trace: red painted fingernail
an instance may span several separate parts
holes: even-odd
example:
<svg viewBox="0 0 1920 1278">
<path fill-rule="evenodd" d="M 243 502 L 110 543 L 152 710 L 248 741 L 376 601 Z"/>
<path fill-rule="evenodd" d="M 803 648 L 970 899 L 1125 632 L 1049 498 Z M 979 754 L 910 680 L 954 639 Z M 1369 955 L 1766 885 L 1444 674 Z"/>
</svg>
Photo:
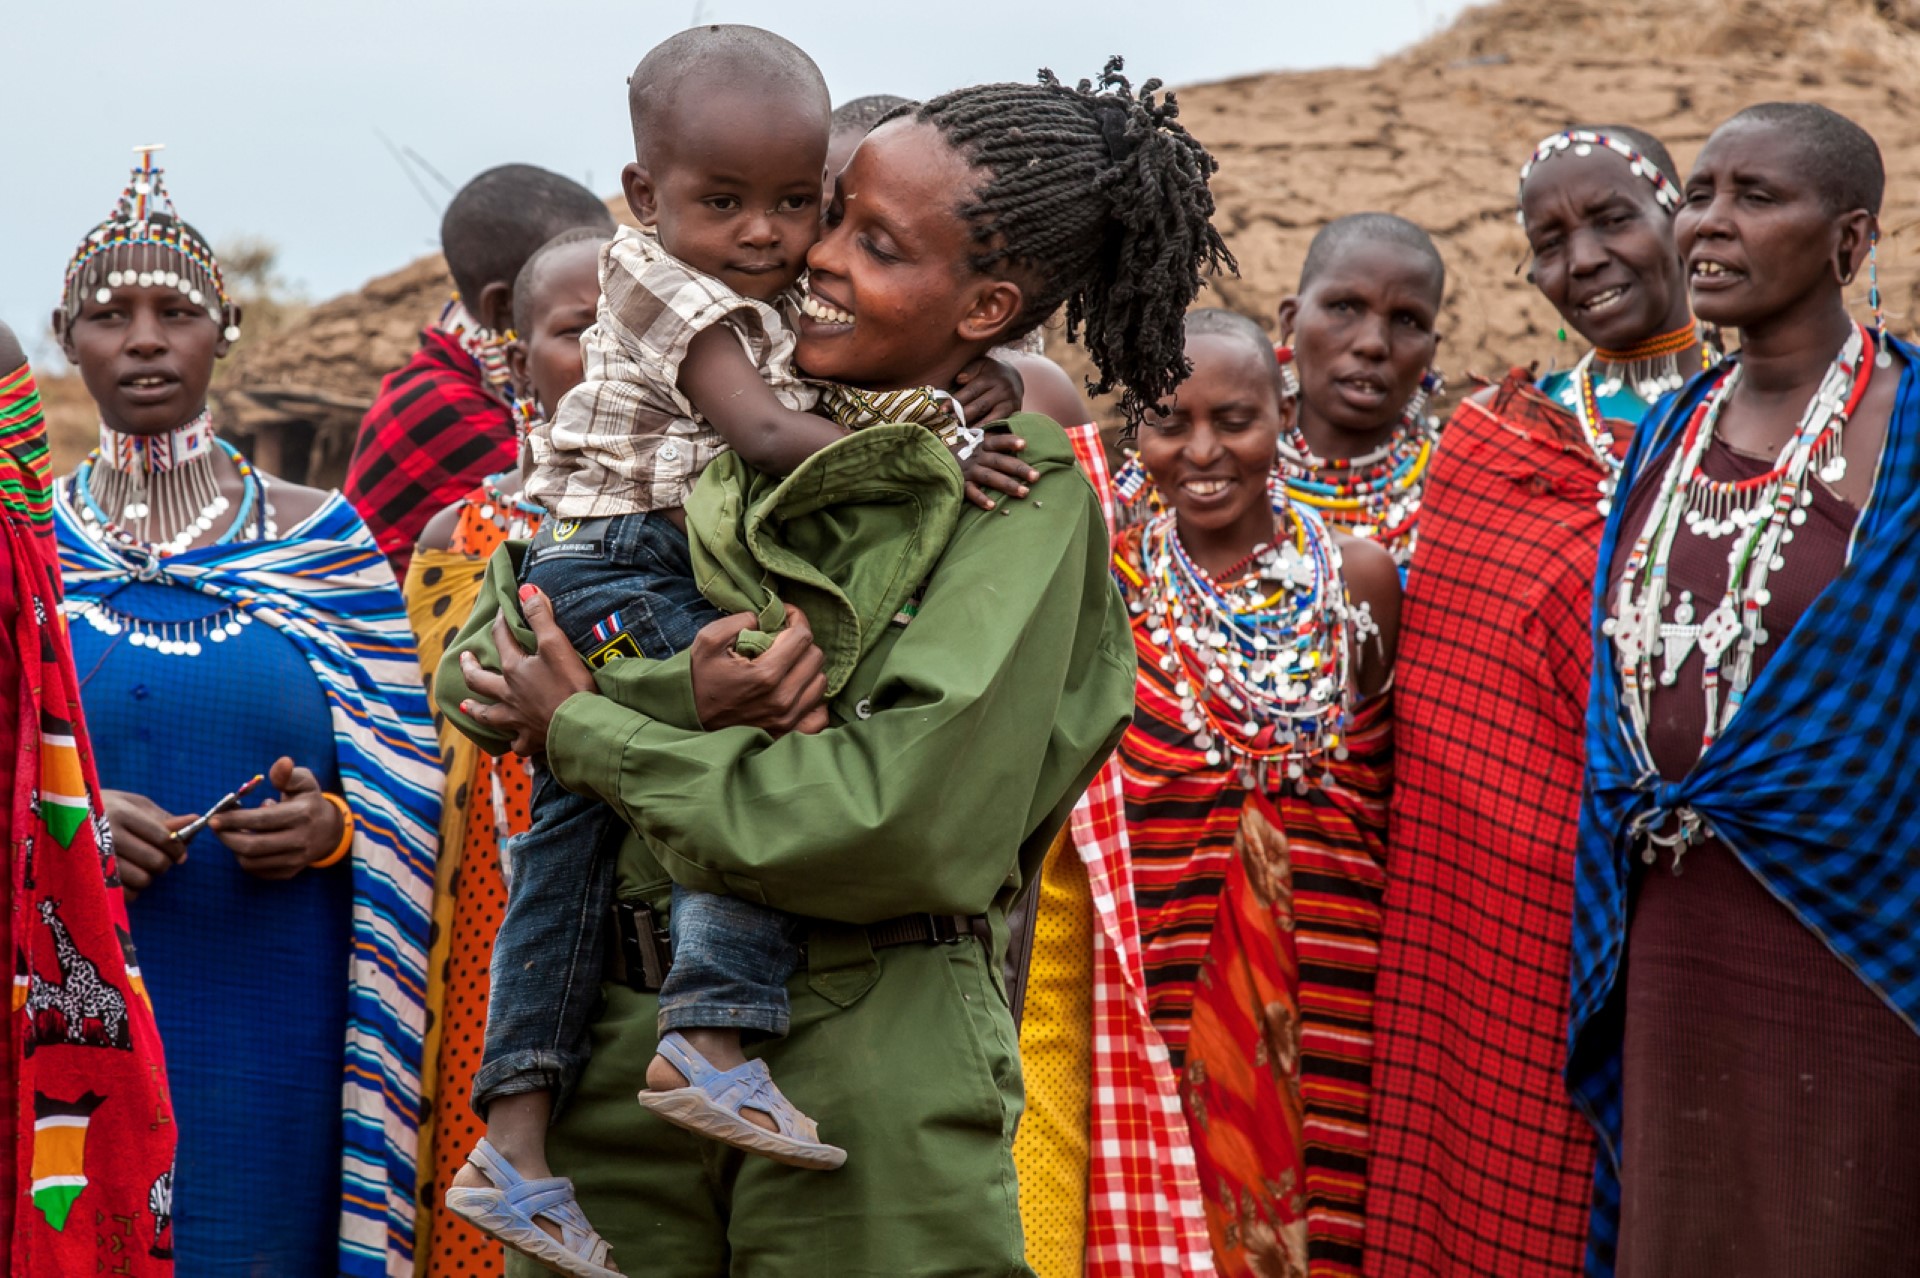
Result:
<svg viewBox="0 0 1920 1278">
<path fill-rule="evenodd" d="M 463 700 L 459 705 L 460 711 L 464 714 L 471 714 L 471 706 L 469 701 Z"/>
<path fill-rule="evenodd" d="M 520 600 L 524 603 L 529 601 L 538 595 L 539 591 L 538 587 L 532 584 L 525 584 L 520 587 L 518 592 Z"/>
</svg>

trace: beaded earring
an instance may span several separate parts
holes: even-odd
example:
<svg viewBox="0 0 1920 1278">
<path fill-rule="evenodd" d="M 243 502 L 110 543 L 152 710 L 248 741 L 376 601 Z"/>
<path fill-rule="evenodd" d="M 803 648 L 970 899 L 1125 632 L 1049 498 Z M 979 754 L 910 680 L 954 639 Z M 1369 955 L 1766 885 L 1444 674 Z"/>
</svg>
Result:
<svg viewBox="0 0 1920 1278">
<path fill-rule="evenodd" d="M 1150 477 L 1136 450 L 1128 450 L 1123 465 L 1114 472 L 1113 483 L 1115 493 L 1125 503 L 1134 503 L 1150 482 Z"/>
<path fill-rule="evenodd" d="M 1276 346 L 1276 357 L 1280 368 L 1281 388 L 1283 397 L 1291 399 L 1298 398 L 1302 392 L 1297 371 L 1294 365 L 1292 348 L 1288 346 Z"/>
<path fill-rule="evenodd" d="M 1422 374 L 1419 385 L 1403 412 L 1403 421 L 1416 425 L 1422 423 L 1425 410 L 1430 400 L 1444 389 L 1444 377 L 1439 371 L 1431 367 Z"/>
<path fill-rule="evenodd" d="M 1876 366 L 1883 369 L 1889 367 L 1892 362 L 1888 338 L 1886 321 L 1878 279 L 1877 249 L 1879 236 L 1877 229 L 1870 234 L 1868 261 L 1869 289 L 1869 305 L 1873 313 L 1877 352 L 1875 359 Z"/>
</svg>

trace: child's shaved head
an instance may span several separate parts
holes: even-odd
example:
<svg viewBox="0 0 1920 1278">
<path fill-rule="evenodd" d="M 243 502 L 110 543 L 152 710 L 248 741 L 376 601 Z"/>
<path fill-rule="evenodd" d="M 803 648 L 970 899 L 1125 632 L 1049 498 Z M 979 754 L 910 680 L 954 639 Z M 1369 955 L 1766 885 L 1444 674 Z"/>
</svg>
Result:
<svg viewBox="0 0 1920 1278">
<path fill-rule="evenodd" d="M 806 254 L 819 237 L 822 184 L 830 131 L 831 102 L 825 82 L 814 62 L 792 42 L 764 30 L 742 25 L 711 25 L 680 32 L 648 52 L 628 81 L 636 154 L 622 172 L 622 187 L 636 221 L 656 234 L 660 248 L 683 264 L 714 277 L 745 296 L 769 302 L 793 285 L 805 268 Z"/>
<path fill-rule="evenodd" d="M 648 164 L 649 147 L 673 141 L 675 113 L 698 108 L 715 93 L 750 94 L 767 103 L 778 102 L 783 110 L 817 111 L 823 138 L 829 126 L 831 99 L 823 76 L 811 58 L 795 44 L 766 30 L 744 25 L 707 25 L 683 31 L 661 43 L 645 56 L 628 79 L 629 103 L 637 159 Z"/>
</svg>

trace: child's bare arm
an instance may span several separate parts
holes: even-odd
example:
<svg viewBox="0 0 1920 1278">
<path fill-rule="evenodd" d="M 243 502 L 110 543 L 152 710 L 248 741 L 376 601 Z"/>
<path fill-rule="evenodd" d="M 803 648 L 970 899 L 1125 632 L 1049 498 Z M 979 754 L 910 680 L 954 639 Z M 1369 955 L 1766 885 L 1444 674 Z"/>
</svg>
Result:
<svg viewBox="0 0 1920 1278">
<path fill-rule="evenodd" d="M 680 366 L 678 386 L 697 411 L 747 463 L 766 473 L 788 475 L 805 459 L 843 436 L 845 432 L 832 422 L 812 414 L 787 408 L 772 392 L 730 328 L 714 324 L 694 337 Z"/>
</svg>

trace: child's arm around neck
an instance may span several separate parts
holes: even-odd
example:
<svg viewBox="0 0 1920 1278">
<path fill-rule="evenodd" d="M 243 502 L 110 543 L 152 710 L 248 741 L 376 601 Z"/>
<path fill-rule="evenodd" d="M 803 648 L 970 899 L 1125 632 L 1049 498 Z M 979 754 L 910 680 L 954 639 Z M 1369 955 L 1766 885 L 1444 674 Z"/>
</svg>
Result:
<svg viewBox="0 0 1920 1278">
<path fill-rule="evenodd" d="M 773 393 L 729 326 L 716 324 L 695 335 L 680 366 L 678 387 L 695 409 L 742 459 L 761 472 L 783 476 L 791 473 L 802 461 L 845 435 L 844 429 L 824 418 L 785 407 Z"/>
</svg>

